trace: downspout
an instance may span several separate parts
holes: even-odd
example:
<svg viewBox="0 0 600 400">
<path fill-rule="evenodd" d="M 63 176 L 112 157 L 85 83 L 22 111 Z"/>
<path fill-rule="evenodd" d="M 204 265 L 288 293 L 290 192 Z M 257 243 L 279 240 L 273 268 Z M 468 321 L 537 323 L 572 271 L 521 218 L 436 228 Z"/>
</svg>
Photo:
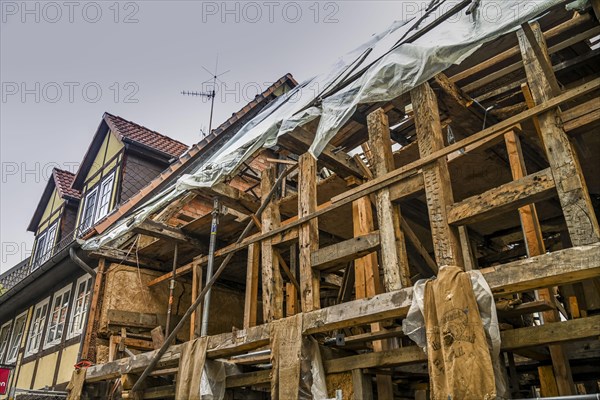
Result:
<svg viewBox="0 0 600 400">
<path fill-rule="evenodd" d="M 74 247 L 70 247 L 69 252 L 70 257 L 72 261 L 86 272 L 90 274 L 91 276 L 90 294 L 87 301 L 86 307 L 87 313 L 89 313 L 93 296 L 93 289 L 95 286 L 96 272 L 76 254 Z M 84 325 L 82 331 L 80 335 L 80 340 L 78 353 L 77 358 L 77 364 L 81 361 L 83 346 L 85 338 L 85 334 L 87 331 L 89 320 L 89 315 L 86 314 Z"/>
</svg>

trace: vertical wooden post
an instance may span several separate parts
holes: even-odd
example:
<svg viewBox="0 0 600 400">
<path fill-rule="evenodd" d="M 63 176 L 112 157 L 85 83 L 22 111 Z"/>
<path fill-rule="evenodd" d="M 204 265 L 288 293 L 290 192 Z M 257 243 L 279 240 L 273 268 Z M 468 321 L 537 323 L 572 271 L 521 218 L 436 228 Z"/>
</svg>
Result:
<svg viewBox="0 0 600 400">
<path fill-rule="evenodd" d="M 91 358 L 92 352 L 90 352 L 91 342 L 94 336 L 97 335 L 97 327 L 94 326 L 96 321 L 97 321 L 100 308 L 99 304 L 101 304 L 101 295 L 100 293 L 102 289 L 106 266 L 106 261 L 104 258 L 100 258 L 98 262 L 94 283 L 90 308 L 87 313 L 87 317 L 88 319 L 84 338 L 80 354 L 81 354 L 80 360 L 90 360 Z M 95 351 L 93 353 L 95 357 Z"/>
<path fill-rule="evenodd" d="M 318 223 L 317 219 L 313 219 L 299 227 L 299 259 L 301 299 L 302 309 L 303 312 L 309 312 L 320 308 L 320 275 L 319 271 L 313 270 L 311 263 L 311 254 L 319 248 L 319 240 Z M 300 218 L 307 216 L 315 212 L 317 207 L 317 163 L 315 158 L 310 153 L 306 153 L 299 157 L 298 212 Z"/>
<path fill-rule="evenodd" d="M 400 208 L 391 202 L 389 188 L 380 189 L 375 195 L 380 235 L 382 265 L 385 291 L 392 291 L 411 286 L 409 266 L 404 235 L 401 229 L 401 217 Z M 383 109 L 379 108 L 368 115 L 367 120 L 369 135 L 369 146 L 371 153 L 371 159 L 375 177 L 379 177 L 395 169 L 390 135 L 388 118 Z"/>
<path fill-rule="evenodd" d="M 197 299 L 198 295 L 202 289 L 203 282 L 202 281 L 203 277 L 202 268 L 199 262 L 196 260 L 201 257 L 196 257 L 193 262 L 192 267 L 192 287 L 191 304 Z M 190 341 L 200 336 L 200 322 L 202 319 L 201 312 L 202 314 L 202 307 L 200 304 L 197 309 L 193 312 L 190 318 Z"/>
<path fill-rule="evenodd" d="M 359 369 L 353 369 L 352 372 L 352 380 L 354 392 L 353 400 L 373 400 L 373 392 L 371 379 L 367 376 Z"/>
<path fill-rule="evenodd" d="M 532 257 L 545 254 L 546 250 L 535 204 L 529 204 L 518 209 L 528 256 Z M 574 387 L 568 358 L 562 345 L 551 345 L 549 347 L 553 363 L 554 373 L 562 394 L 567 394 L 574 390 Z M 527 172 L 519 138 L 513 130 L 505 134 L 505 142 L 506 146 L 513 179 L 517 180 L 526 176 Z M 554 289 L 543 288 L 536 291 L 539 298 L 545 300 L 551 304 L 554 304 Z M 556 310 L 553 310 L 542 313 L 544 323 L 559 322 L 560 319 Z M 547 374 L 553 374 L 551 366 L 549 371 L 543 371 Z M 551 381 L 555 381 L 554 374 Z"/>
<path fill-rule="evenodd" d="M 244 329 L 257 325 L 258 292 L 258 288 L 260 263 L 260 245 L 256 243 L 248 245 L 246 281 L 245 299 L 244 312 Z"/>
<path fill-rule="evenodd" d="M 453 265 L 463 267 L 462 253 L 458 229 L 448 224 L 446 208 L 454 202 L 448 167 L 445 157 L 423 167 L 424 182 L 436 261 L 438 266 Z M 437 98 L 429 84 L 425 82 L 411 91 L 411 98 L 413 106 L 418 145 L 421 157 L 425 157 L 444 147 L 444 142 L 439 113 Z"/>
<path fill-rule="evenodd" d="M 559 108 L 545 112 L 538 116 L 539 124 L 551 169 L 571 240 L 574 247 L 593 243 L 600 241 L 600 230 L 579 163 L 577 155 L 572 146 L 562 126 Z M 526 25 L 518 33 L 518 37 L 528 82 L 532 97 L 537 105 L 549 100 L 557 94 L 558 83 L 552 70 L 545 41 L 539 26 L 536 22 L 533 26 Z M 541 52 L 542 58 L 536 56 Z"/>
<path fill-rule="evenodd" d="M 371 297 L 382 292 L 381 283 L 379 273 L 377 253 L 373 252 L 361 258 L 355 260 L 355 290 L 357 299 Z M 353 212 L 353 230 L 355 238 L 369 233 L 374 230 L 374 225 L 371 201 L 367 195 L 353 202 L 352 208 Z M 392 380 L 390 375 L 376 375 L 377 386 L 378 390 L 378 398 L 382 400 L 393 399 L 393 387 Z M 390 349 L 388 340 L 373 341 L 373 350 L 378 352 Z M 373 323 L 370 331 L 375 332 L 382 330 L 381 323 Z"/>
<path fill-rule="evenodd" d="M 286 316 L 292 316 L 298 313 L 300 310 L 298 302 L 298 292 L 295 285 L 288 281 L 285 288 L 286 292 Z M 295 243 L 290 246 L 290 270 L 293 276 L 297 279 L 297 248 Z"/>
<path fill-rule="evenodd" d="M 261 242 L 262 274 L 262 287 L 263 309 L 264 322 L 266 323 L 283 317 L 283 284 L 278 259 L 270 239 L 266 239 Z M 271 200 L 270 204 L 266 207 L 261 217 L 262 230 L 263 234 L 279 226 L 280 222 L 280 215 L 278 206 L 274 200 Z M 261 192 L 264 199 L 270 191 L 275 183 L 276 179 L 276 172 L 274 166 L 263 170 L 261 178 Z"/>
<path fill-rule="evenodd" d="M 540 384 L 541 397 L 554 397 L 559 396 L 559 391 L 557 386 L 557 382 L 555 379 L 552 366 L 538 366 L 538 372 Z"/>
</svg>

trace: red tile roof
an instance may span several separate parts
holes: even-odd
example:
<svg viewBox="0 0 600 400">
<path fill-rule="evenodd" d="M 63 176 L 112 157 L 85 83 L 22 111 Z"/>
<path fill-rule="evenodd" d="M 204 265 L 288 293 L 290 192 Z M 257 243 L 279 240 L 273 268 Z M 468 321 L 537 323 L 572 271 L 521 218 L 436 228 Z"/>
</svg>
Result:
<svg viewBox="0 0 600 400">
<path fill-rule="evenodd" d="M 122 139 L 126 138 L 175 157 L 179 157 L 187 151 L 188 146 L 178 141 L 151 130 L 145 127 L 106 112 L 104 117 L 111 130 Z"/>
<path fill-rule="evenodd" d="M 72 188 L 72 183 L 76 175 L 68 171 L 61 170 L 57 168 L 53 168 L 53 174 L 54 182 L 57 190 L 61 198 L 70 197 L 68 198 L 81 199 L 81 193 L 79 190 Z"/>
</svg>

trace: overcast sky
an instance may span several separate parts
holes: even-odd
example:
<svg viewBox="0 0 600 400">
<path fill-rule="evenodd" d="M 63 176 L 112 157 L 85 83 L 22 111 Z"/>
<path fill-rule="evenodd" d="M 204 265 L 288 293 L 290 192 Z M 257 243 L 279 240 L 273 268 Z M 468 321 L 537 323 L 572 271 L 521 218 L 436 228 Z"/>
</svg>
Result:
<svg viewBox="0 0 600 400">
<path fill-rule="evenodd" d="M 207 131 L 210 107 L 208 102 L 179 94 L 183 90 L 209 90 L 202 83 L 211 77 L 203 67 L 213 71 L 218 53 L 220 72 L 231 70 L 220 78 L 229 88 L 218 96 L 215 107 L 214 127 L 221 123 L 272 82 L 290 71 L 299 82 L 322 72 L 338 58 L 403 16 L 415 2 L 387 1 L 343 1 L 331 2 L 297 1 L 219 2 L 205 1 L 152 1 L 116 2 L 112 1 L 30 2 L 0 0 L 2 16 L 0 32 L 0 78 L 2 85 L 0 124 L 2 173 L 0 206 L 1 210 L 2 273 L 30 254 L 34 235 L 26 231 L 53 166 L 74 171 L 80 163 L 105 110 L 192 145 L 199 140 L 202 128 Z"/>
</svg>

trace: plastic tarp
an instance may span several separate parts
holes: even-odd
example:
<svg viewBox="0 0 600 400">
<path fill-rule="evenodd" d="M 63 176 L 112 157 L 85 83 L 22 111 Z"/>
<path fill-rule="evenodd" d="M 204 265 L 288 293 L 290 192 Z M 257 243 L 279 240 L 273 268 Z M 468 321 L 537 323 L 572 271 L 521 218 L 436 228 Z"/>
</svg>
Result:
<svg viewBox="0 0 600 400">
<path fill-rule="evenodd" d="M 88 240 L 83 246 L 84 250 L 95 250 L 118 237 L 189 190 L 202 187 L 209 187 L 235 173 L 238 167 L 260 148 L 275 146 L 278 137 L 319 118 L 315 139 L 309 151 L 316 157 L 352 116 L 358 105 L 392 100 L 450 67 L 462 61 L 483 45 L 502 35 L 517 29 L 523 23 L 531 20 L 564 0 L 480 0 L 473 13 L 465 14 L 471 0 L 432 0 L 423 4 L 421 10 L 406 20 L 394 23 L 388 28 L 342 58 L 327 72 L 306 81 L 272 103 L 245 125 L 215 154 L 189 174 L 183 176 L 173 185 L 145 204 L 129 217 L 101 236 Z M 403 5 L 399 2 L 399 15 Z"/>
</svg>

